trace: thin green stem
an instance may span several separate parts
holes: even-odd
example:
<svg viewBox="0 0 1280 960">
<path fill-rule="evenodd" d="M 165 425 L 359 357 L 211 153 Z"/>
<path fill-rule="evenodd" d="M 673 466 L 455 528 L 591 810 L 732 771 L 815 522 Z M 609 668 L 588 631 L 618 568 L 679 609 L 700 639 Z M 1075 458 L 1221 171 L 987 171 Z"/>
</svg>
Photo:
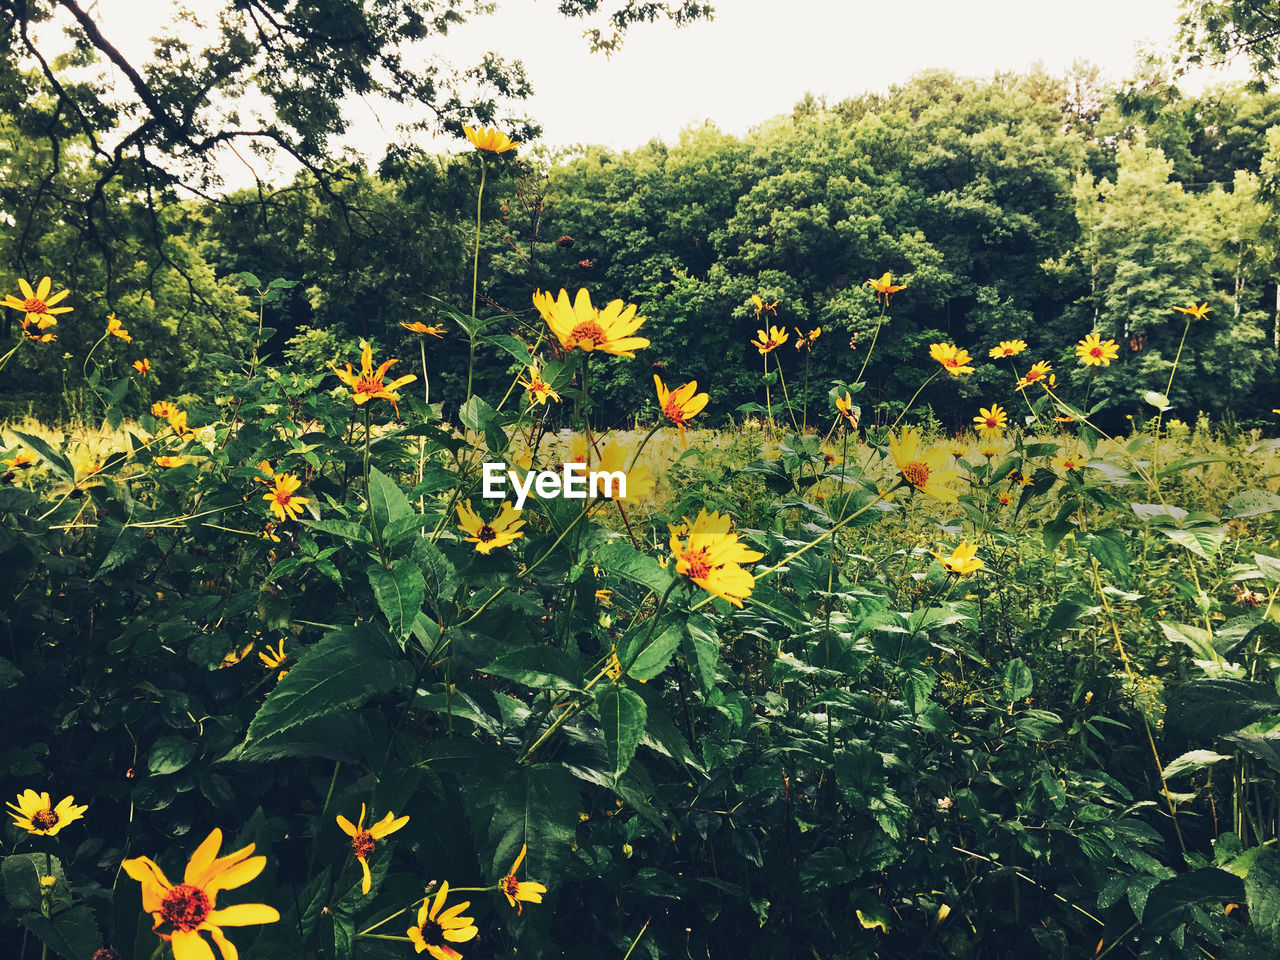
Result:
<svg viewBox="0 0 1280 960">
<path fill-rule="evenodd" d="M 922 383 L 915 393 L 889 428 L 890 432 L 894 429 L 902 419 L 923 390 L 934 379 L 942 372 L 938 370 Z"/>
</svg>

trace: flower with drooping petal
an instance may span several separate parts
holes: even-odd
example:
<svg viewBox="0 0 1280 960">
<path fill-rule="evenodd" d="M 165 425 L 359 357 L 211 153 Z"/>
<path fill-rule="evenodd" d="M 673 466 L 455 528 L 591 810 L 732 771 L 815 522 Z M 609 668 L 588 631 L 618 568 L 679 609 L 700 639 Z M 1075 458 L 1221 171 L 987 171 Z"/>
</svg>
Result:
<svg viewBox="0 0 1280 960">
<path fill-rule="evenodd" d="M 554 300 L 550 293 L 534 292 L 533 302 L 550 329 L 565 350 L 581 349 L 588 352 L 599 350 L 613 355 L 634 358 L 634 351 L 651 345 L 648 339 L 631 336 L 647 318 L 637 315 L 637 306 L 615 299 L 599 309 L 593 308 L 588 290 L 581 288 L 571 304 L 566 290 L 562 289 Z"/>
<path fill-rule="evenodd" d="M 546 382 L 541 377 L 541 372 L 536 358 L 531 361 L 528 371 L 529 380 L 519 379 L 518 382 L 525 387 L 529 397 L 530 406 L 536 403 L 545 406 L 549 398 L 559 402 L 561 398 L 557 392 Z"/>
<path fill-rule="evenodd" d="M 87 805 L 75 806 L 73 796 L 68 796 L 54 806 L 47 792 L 37 794 L 33 789 L 28 789 L 17 796 L 17 803 L 6 803 L 14 812 L 8 814 L 13 818 L 15 825 L 33 835 L 55 836 L 64 826 L 82 817 Z"/>
<path fill-rule="evenodd" d="M 520 143 L 512 140 L 508 135 L 493 128 L 473 128 L 464 124 L 463 129 L 468 140 L 476 149 L 488 152 L 503 153 L 518 147 Z"/>
<path fill-rule="evenodd" d="M 113 312 L 108 317 L 108 324 L 106 333 L 117 337 L 127 342 L 132 342 L 132 338 L 128 330 L 123 327 L 122 323 Z"/>
<path fill-rule="evenodd" d="M 1007 412 L 997 404 L 993 403 L 990 408 L 980 408 L 980 414 L 972 419 L 979 434 L 988 433 L 998 433 L 1003 430 L 1007 422 Z"/>
<path fill-rule="evenodd" d="M 1206 300 L 1203 304 L 1197 305 L 1193 303 L 1187 307 L 1180 307 L 1176 306 L 1171 309 L 1188 315 L 1195 319 L 1207 319 L 1207 313 L 1213 309 L 1208 307 L 1208 303 Z"/>
<path fill-rule="evenodd" d="M 714 512 L 709 514 L 703 508 L 691 525 L 687 519 L 676 525 L 669 525 L 670 537 L 669 545 L 676 563 L 676 570 L 712 594 L 726 600 L 741 609 L 743 599 L 749 597 L 754 587 L 755 577 L 740 565 L 763 559 L 764 554 L 747 548 L 731 530 L 731 517 Z"/>
<path fill-rule="evenodd" d="M 376 823 L 371 824 L 368 830 L 364 830 L 363 823 L 366 813 L 366 806 L 363 802 L 357 824 L 353 826 L 350 821 L 340 815 L 336 818 L 340 828 L 351 838 L 352 852 L 360 863 L 363 872 L 362 893 L 366 895 L 371 891 L 372 879 L 367 860 L 373 854 L 377 841 L 388 835 L 397 831 L 408 823 L 409 815 L 398 818 L 392 813 L 388 812 L 384 818 Z"/>
<path fill-rule="evenodd" d="M 806 350 L 811 350 L 814 343 L 821 334 L 821 327 L 811 329 L 807 335 L 802 332 L 798 327 L 792 327 L 795 331 L 797 339 L 795 346 L 797 351 Z"/>
<path fill-rule="evenodd" d="M 259 652 L 258 656 L 268 670 L 281 669 L 276 678 L 277 682 L 289 673 L 288 669 L 282 669 L 288 660 L 288 656 L 285 651 L 284 646 L 285 641 L 282 639 L 276 647 L 268 644 L 265 652 Z"/>
<path fill-rule="evenodd" d="M 447 329 L 443 326 L 439 325 L 427 325 L 419 321 L 410 323 L 404 322 L 400 322 L 400 326 L 412 332 L 431 335 L 438 338 L 442 338 Z"/>
<path fill-rule="evenodd" d="M 415 381 L 417 377 L 411 374 L 397 379 L 390 383 L 385 383 L 384 379 L 388 369 L 399 360 L 390 359 L 383 362 L 375 371 L 372 362 L 371 345 L 366 341 L 362 343 L 360 373 L 356 374 L 351 364 L 347 362 L 345 371 L 338 370 L 336 365 L 330 364 L 334 372 L 351 390 L 355 404 L 360 405 L 374 399 L 383 399 L 391 401 L 398 417 L 398 395 L 395 391 L 400 387 Z"/>
<path fill-rule="evenodd" d="M 965 375 L 973 373 L 975 368 L 969 365 L 974 360 L 965 349 L 957 349 L 953 344 L 935 343 L 930 346 L 930 355 L 954 376 Z"/>
<path fill-rule="evenodd" d="M 143 358 L 140 360 L 134 361 L 132 364 L 133 368 L 143 377 L 147 376 L 151 370 L 151 366 L 147 358 Z"/>
<path fill-rule="evenodd" d="M 154 458 L 154 463 L 158 466 L 168 469 L 174 468 L 182 465 L 186 462 L 183 457 L 175 456 L 159 456 Z"/>
<path fill-rule="evenodd" d="M 469 900 L 442 910 L 448 896 L 449 888 L 446 880 L 435 896 L 425 898 L 417 915 L 417 925 L 409 928 L 406 932 L 417 953 L 427 952 L 436 960 L 461 960 L 462 955 L 449 944 L 468 942 L 479 933 L 471 917 L 460 916 L 470 905 Z"/>
<path fill-rule="evenodd" d="M 876 292 L 878 301 L 887 306 L 892 295 L 906 288 L 907 284 L 894 285 L 891 272 L 886 271 L 879 279 L 871 278 L 865 282 Z"/>
<path fill-rule="evenodd" d="M 750 299 L 755 310 L 757 321 L 763 312 L 769 312 L 776 316 L 777 300 L 767 303 L 757 294 L 753 294 Z"/>
<path fill-rule="evenodd" d="M 1091 332 L 1083 340 L 1079 341 L 1075 349 L 1077 355 L 1081 363 L 1090 366 L 1109 366 L 1110 362 L 1118 358 L 1118 346 L 1113 340 L 1101 341 L 1100 336 Z"/>
<path fill-rule="evenodd" d="M 686 425 L 688 420 L 702 411 L 709 401 L 709 395 L 705 393 L 697 393 L 697 381 L 690 381 L 670 391 L 656 373 L 654 379 L 658 401 L 663 413 L 670 422 L 679 428 L 682 438 L 686 436 Z"/>
<path fill-rule="evenodd" d="M 519 881 L 516 876 L 516 872 L 527 853 L 527 845 L 523 845 L 520 852 L 508 873 L 499 882 L 499 888 L 507 899 L 510 905 L 517 908 L 518 915 L 522 914 L 522 902 L 542 903 L 542 894 L 546 893 L 547 889 L 543 884 L 531 881 Z M 616 653 L 612 655 L 616 663 Z"/>
<path fill-rule="evenodd" d="M 761 355 L 766 355 L 787 341 L 789 336 L 783 327 L 770 326 L 767 331 L 763 328 L 757 331 L 758 340 L 751 341 Z"/>
<path fill-rule="evenodd" d="M 1047 361 L 1038 361 L 1030 368 L 1024 376 L 1020 378 L 1017 384 L 1017 389 L 1022 390 L 1032 384 L 1039 382 L 1044 382 L 1050 374 L 1051 364 Z"/>
<path fill-rule="evenodd" d="M 926 450 L 921 448 L 921 438 L 919 432 L 913 428 L 905 428 L 900 440 L 890 435 L 888 443 L 891 457 L 904 478 L 913 488 L 940 501 L 954 503 L 958 501 L 958 493 L 948 485 L 960 474 L 956 469 L 942 469 L 948 458 L 947 450 L 935 446 Z"/>
<path fill-rule="evenodd" d="M 936 552 L 930 551 L 943 565 L 947 572 L 963 576 L 975 572 L 984 566 L 984 561 L 976 557 L 977 547 L 962 540 L 954 549 L 950 555 L 944 555 Z"/>
<path fill-rule="evenodd" d="M 835 398 L 835 405 L 840 415 L 844 417 L 850 429 L 856 429 L 858 425 L 860 414 L 860 407 L 854 404 L 852 395 L 847 391 L 844 396 Z"/>
<path fill-rule="evenodd" d="M 274 475 L 274 488 L 262 498 L 269 503 L 271 509 L 280 520 L 296 520 L 300 514 L 302 505 L 309 503 L 309 498 L 299 497 L 296 492 L 302 484 L 299 478 L 290 473 Z"/>
<path fill-rule="evenodd" d="M 255 645 L 254 641 L 250 641 L 249 643 L 239 650 L 233 648 L 223 659 L 219 665 L 219 669 L 230 667 L 240 663 L 248 653 L 252 651 Z"/>
<path fill-rule="evenodd" d="M 276 908 L 263 904 L 242 904 L 216 909 L 216 897 L 221 891 L 242 886 L 254 880 L 266 866 L 265 856 L 252 857 L 253 843 L 220 859 L 216 855 L 222 841 L 222 831 L 216 827 L 195 851 L 185 869 L 182 884 L 172 884 L 157 864 L 148 857 L 128 859 L 121 865 L 128 877 L 141 882 L 143 909 L 153 915 L 153 928 L 162 939 L 171 942 L 174 960 L 213 960 L 213 951 L 199 932 L 207 930 L 225 960 L 238 960 L 238 951 L 221 930 L 225 926 L 249 926 L 279 921 L 280 916 Z"/>
<path fill-rule="evenodd" d="M 486 555 L 496 548 L 506 547 L 525 534 L 519 530 L 526 522 L 520 518 L 521 511 L 517 510 L 508 502 L 504 501 L 498 517 L 490 523 L 484 522 L 472 508 L 470 498 L 463 504 L 457 504 L 456 509 L 459 520 L 458 527 L 468 535 L 464 539 L 475 544 L 476 551 Z"/>
<path fill-rule="evenodd" d="M 24 331 L 33 323 L 41 332 L 57 323 L 57 315 L 72 311 L 72 307 L 57 305 L 69 295 L 69 290 L 65 289 L 51 296 L 52 279 L 46 275 L 34 290 L 24 278 L 17 281 L 22 295 L 21 299 L 12 295 L 5 295 L 4 306 L 24 312 L 22 324 Z"/>
<path fill-rule="evenodd" d="M 1018 355 L 1027 349 L 1027 345 L 1025 341 L 1018 339 L 1002 341 L 997 345 L 989 350 L 989 357 L 994 358 L 1009 357 Z"/>
</svg>

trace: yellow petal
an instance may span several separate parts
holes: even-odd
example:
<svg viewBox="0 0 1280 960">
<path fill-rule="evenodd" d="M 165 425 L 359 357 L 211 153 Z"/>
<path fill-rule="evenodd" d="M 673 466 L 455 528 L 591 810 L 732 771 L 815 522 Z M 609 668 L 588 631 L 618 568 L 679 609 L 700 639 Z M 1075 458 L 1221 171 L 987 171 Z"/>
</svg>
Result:
<svg viewBox="0 0 1280 960">
<path fill-rule="evenodd" d="M 275 908 L 264 904 L 249 903 L 233 905 L 222 909 L 212 911 L 207 918 L 208 923 L 221 926 L 241 926 L 262 924 L 280 921 L 280 914 Z"/>
<path fill-rule="evenodd" d="M 215 960 L 212 950 L 208 943 L 194 930 L 189 931 L 175 930 L 172 935 L 172 947 L 174 960 Z"/>
</svg>

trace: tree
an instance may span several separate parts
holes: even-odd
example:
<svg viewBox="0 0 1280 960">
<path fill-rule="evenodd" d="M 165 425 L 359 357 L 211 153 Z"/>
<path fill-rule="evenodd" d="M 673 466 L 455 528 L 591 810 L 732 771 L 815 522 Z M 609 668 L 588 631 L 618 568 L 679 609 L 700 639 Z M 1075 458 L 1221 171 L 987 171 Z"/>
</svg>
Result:
<svg viewBox="0 0 1280 960">
<path fill-rule="evenodd" d="M 1184 13 L 1179 19 L 1179 38 L 1186 64 L 1219 63 L 1244 55 L 1255 72 L 1263 80 L 1274 80 L 1280 68 L 1280 3 L 1275 0 L 1186 0 Z"/>
</svg>

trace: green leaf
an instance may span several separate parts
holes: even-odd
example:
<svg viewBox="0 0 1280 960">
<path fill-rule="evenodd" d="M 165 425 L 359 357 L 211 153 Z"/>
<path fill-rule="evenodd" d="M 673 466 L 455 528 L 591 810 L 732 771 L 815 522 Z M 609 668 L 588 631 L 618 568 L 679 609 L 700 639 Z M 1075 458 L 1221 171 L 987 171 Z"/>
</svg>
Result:
<svg viewBox="0 0 1280 960">
<path fill-rule="evenodd" d="M 426 582 L 427 600 L 437 612 L 452 598 L 458 586 L 458 577 L 455 567 L 431 541 L 424 538 L 415 541 L 413 549 L 413 558 L 417 562 Z"/>
<path fill-rule="evenodd" d="M 1149 892 L 1141 918 L 1144 937 L 1157 936 L 1172 931 L 1175 927 L 1191 918 L 1190 907 L 1204 903 L 1221 904 L 1230 901 L 1239 902 L 1244 896 L 1243 885 L 1238 877 L 1217 868 L 1204 868 L 1161 881 Z"/>
<path fill-rule="evenodd" d="M 1187 529 L 1179 529 L 1157 528 L 1159 532 L 1173 541 L 1185 547 L 1202 558 L 1211 559 L 1219 552 L 1226 538 L 1226 527 L 1209 528 L 1198 527 Z"/>
<path fill-rule="evenodd" d="M 1231 756 L 1217 753 L 1213 751 L 1200 749 L 1189 751 L 1176 758 L 1164 767 L 1163 774 L 1166 780 L 1185 774 L 1199 771 L 1210 767 L 1220 762 L 1233 759 Z"/>
<path fill-rule="evenodd" d="M 521 647 L 505 653 L 488 666 L 481 668 L 479 672 L 515 681 L 531 688 L 576 691 L 580 690 L 582 672 L 576 660 L 564 651 L 542 644 Z"/>
<path fill-rule="evenodd" d="M 55 451 L 40 437 L 16 430 L 12 433 L 42 458 L 49 468 L 67 482 L 74 482 L 75 469 L 69 459 L 61 453 Z"/>
<path fill-rule="evenodd" d="M 181 736 L 167 736 L 158 740 L 152 748 L 148 761 L 148 770 L 155 775 L 162 775 L 175 773 L 183 769 L 195 758 L 197 751 L 196 745 Z"/>
<path fill-rule="evenodd" d="M 1244 881 L 1250 924 L 1270 946 L 1273 953 L 1280 950 L 1280 853 L 1273 848 L 1264 847 L 1258 849 Z"/>
<path fill-rule="evenodd" d="M 366 572 L 375 597 L 383 613 L 387 618 L 393 635 L 401 639 L 407 636 L 423 604 L 425 597 L 425 583 L 422 572 L 412 559 L 403 558 L 394 561 L 389 570 L 380 563 L 372 564 Z"/>
<path fill-rule="evenodd" d="M 633 581 L 659 594 L 665 592 L 671 582 L 671 575 L 654 558 L 640 552 L 622 538 L 605 544 L 592 555 L 591 562 L 606 572 Z"/>
<path fill-rule="evenodd" d="M 709 693 L 715 687 L 720 644 L 718 634 L 712 621 L 700 615 L 695 615 L 690 617 L 686 624 L 686 634 L 691 651 L 687 655 L 688 661 L 698 679 L 704 694 Z"/>
<path fill-rule="evenodd" d="M 679 646 L 684 635 L 683 624 L 672 624 L 664 630 L 656 631 L 657 635 L 637 654 L 627 670 L 627 675 L 637 680 L 649 680 L 655 678 L 664 671 L 674 652 Z"/>
<path fill-rule="evenodd" d="M 1222 658 L 1212 643 L 1212 637 L 1208 631 L 1193 625 L 1160 620 L 1159 625 L 1165 635 L 1170 641 L 1184 644 L 1193 651 L 1197 659 L 1204 661 L 1220 662 Z"/>
<path fill-rule="evenodd" d="M 260 279 L 254 274 L 246 270 L 235 275 L 235 279 L 240 285 L 252 287 L 256 290 L 262 286 Z"/>
<path fill-rule="evenodd" d="M 414 512 L 410 503 L 404 493 L 396 483 L 376 468 L 371 466 L 369 478 L 369 500 L 373 519 L 377 530 L 383 531 L 389 523 L 408 517 Z"/>
<path fill-rule="evenodd" d="M 357 543 L 372 544 L 373 540 L 369 532 L 363 525 L 349 521 L 328 519 L 324 520 L 305 520 L 301 521 L 307 526 L 313 529 L 332 534 L 341 539 Z"/>
<path fill-rule="evenodd" d="M 529 876 L 546 881 L 561 874 L 562 866 L 568 861 L 582 807 L 578 782 L 562 765 L 545 763 L 515 766 L 505 770 L 471 762 L 464 785 L 478 837 L 487 837 L 487 848 L 492 851 L 492 859 L 481 857 L 482 864 L 488 863 L 488 875 L 495 879 L 508 873 L 523 845 L 527 844 L 529 853 L 524 866 Z"/>
<path fill-rule="evenodd" d="M 60 860 L 56 856 L 50 859 L 50 869 L 46 870 L 44 853 L 29 853 L 9 856 L 0 861 L 0 873 L 5 899 L 15 911 L 38 909 L 41 899 L 39 876 L 52 875 L 65 883 L 65 877 Z"/>
<path fill-rule="evenodd" d="M 101 947 L 101 937 L 91 909 L 83 904 L 53 914 L 51 919 L 38 915 L 23 918 L 22 923 L 46 944 L 59 956 L 71 960 L 91 960 L 92 955 Z"/>
<path fill-rule="evenodd" d="M 1118 529 L 1108 528 L 1086 535 L 1084 541 L 1086 548 L 1103 566 L 1122 579 L 1127 579 L 1130 572 L 1130 559 L 1123 535 Z"/>
<path fill-rule="evenodd" d="M 0 691 L 9 689 L 17 685 L 24 675 L 12 662 L 7 659 L 0 657 Z"/>
<path fill-rule="evenodd" d="M 1265 490 L 1251 490 L 1241 491 L 1232 496 L 1223 508 L 1222 515 L 1228 519 L 1238 519 L 1280 512 L 1280 494 Z"/>
<path fill-rule="evenodd" d="M 371 697 L 386 693 L 412 681 L 412 671 L 399 655 L 400 651 L 385 634 L 366 623 L 330 631 L 314 646 L 302 653 L 297 664 L 274 687 L 250 724 L 248 734 L 250 740 L 265 738 L 317 717 L 364 703 Z"/>
<path fill-rule="evenodd" d="M 647 709 L 643 699 L 636 693 L 620 685 L 612 684 L 596 691 L 596 703 L 605 737 L 606 756 L 610 774 L 616 779 L 628 768 L 645 731 L 647 716 Z"/>
<path fill-rule="evenodd" d="M 1254 558 L 1255 562 L 1264 578 L 1271 583 L 1280 583 L 1280 560 L 1266 555 L 1255 553 Z"/>
<path fill-rule="evenodd" d="M 1226 677 L 1194 679 L 1175 688 L 1169 696 L 1166 724 L 1168 733 L 1195 741 L 1210 740 L 1220 735 L 1233 732 L 1256 721 L 1280 714 L 1280 697 L 1270 684 Z"/>
<path fill-rule="evenodd" d="M 1002 672 L 1002 689 L 1005 696 L 1010 702 L 1015 702 L 1030 695 L 1033 688 L 1032 673 L 1020 657 L 1007 664 Z"/>
</svg>

